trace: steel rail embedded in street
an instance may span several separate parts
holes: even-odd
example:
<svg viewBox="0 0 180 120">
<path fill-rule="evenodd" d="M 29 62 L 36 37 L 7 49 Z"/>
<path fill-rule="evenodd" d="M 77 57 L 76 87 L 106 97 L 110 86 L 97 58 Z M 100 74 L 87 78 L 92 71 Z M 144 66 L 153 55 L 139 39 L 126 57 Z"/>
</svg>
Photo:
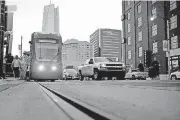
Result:
<svg viewBox="0 0 180 120">
<path fill-rule="evenodd" d="M 119 120 L 120 118 L 117 118 L 117 117 L 105 112 L 98 109 L 82 102 L 66 96 L 61 93 L 60 93 L 45 86 L 39 83 L 40 87 L 41 86 L 55 95 L 59 98 L 60 98 L 65 101 L 69 104 L 73 106 L 73 107 L 78 109 L 79 110 L 93 119 L 98 120 L 117 120 L 117 119 Z"/>
</svg>

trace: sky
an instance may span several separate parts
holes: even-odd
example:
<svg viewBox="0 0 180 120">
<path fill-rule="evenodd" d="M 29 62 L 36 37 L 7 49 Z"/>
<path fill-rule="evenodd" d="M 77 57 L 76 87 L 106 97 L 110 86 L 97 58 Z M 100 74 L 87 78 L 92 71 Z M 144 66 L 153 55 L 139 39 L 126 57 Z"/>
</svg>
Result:
<svg viewBox="0 0 180 120">
<path fill-rule="evenodd" d="M 51 0 L 51 4 L 55 4 L 56 7 L 59 6 L 59 16 L 60 16 L 59 20 L 60 24 L 59 27 L 60 33 L 64 42 L 65 40 L 73 38 L 82 41 L 88 41 L 89 43 L 89 37 L 96 29 L 101 28 L 122 29 L 121 24 L 122 4 L 121 0 Z M 12 5 L 17 5 L 17 9 L 14 13 L 13 30 L 13 43 L 12 54 L 14 55 L 19 54 L 18 48 L 18 44 L 20 44 L 21 38 L 22 35 L 23 37 L 23 50 L 29 50 L 29 42 L 31 38 L 31 34 L 36 31 L 41 31 L 42 29 L 43 10 L 44 6 L 50 4 L 50 0 L 7 0 L 7 4 Z"/>
</svg>

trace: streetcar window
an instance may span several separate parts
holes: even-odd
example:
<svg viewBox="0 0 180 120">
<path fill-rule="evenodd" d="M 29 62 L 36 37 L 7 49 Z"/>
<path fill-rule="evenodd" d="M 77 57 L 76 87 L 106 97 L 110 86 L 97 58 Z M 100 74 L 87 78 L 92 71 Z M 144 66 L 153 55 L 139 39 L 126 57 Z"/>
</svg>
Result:
<svg viewBox="0 0 180 120">
<path fill-rule="evenodd" d="M 56 40 L 46 40 L 48 39 L 44 40 L 45 39 L 41 40 L 38 40 L 39 43 L 56 43 Z"/>
<path fill-rule="evenodd" d="M 46 43 L 36 43 L 36 59 L 39 60 L 47 60 L 48 61 L 53 60 L 57 60 L 58 58 L 57 54 L 58 52 L 58 44 Z"/>
</svg>

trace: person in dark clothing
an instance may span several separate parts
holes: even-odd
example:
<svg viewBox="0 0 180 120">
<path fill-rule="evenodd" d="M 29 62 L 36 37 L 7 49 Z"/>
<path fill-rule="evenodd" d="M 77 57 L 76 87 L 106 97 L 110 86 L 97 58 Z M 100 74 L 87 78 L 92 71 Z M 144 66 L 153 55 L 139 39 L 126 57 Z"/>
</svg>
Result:
<svg viewBox="0 0 180 120">
<path fill-rule="evenodd" d="M 19 77 L 19 70 L 21 66 L 20 60 L 19 59 L 17 55 L 16 55 L 14 60 L 13 61 L 11 66 L 14 72 L 14 77 L 17 78 Z"/>
</svg>

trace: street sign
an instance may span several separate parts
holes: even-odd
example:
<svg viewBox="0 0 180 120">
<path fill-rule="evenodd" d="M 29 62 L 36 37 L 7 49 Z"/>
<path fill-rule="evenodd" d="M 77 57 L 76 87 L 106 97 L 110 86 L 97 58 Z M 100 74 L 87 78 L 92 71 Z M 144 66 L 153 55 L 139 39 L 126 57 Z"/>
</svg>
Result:
<svg viewBox="0 0 180 120">
<path fill-rule="evenodd" d="M 168 41 L 167 40 L 163 40 L 163 51 L 168 51 Z"/>
<path fill-rule="evenodd" d="M 18 50 L 21 50 L 21 45 L 18 45 Z"/>
</svg>

